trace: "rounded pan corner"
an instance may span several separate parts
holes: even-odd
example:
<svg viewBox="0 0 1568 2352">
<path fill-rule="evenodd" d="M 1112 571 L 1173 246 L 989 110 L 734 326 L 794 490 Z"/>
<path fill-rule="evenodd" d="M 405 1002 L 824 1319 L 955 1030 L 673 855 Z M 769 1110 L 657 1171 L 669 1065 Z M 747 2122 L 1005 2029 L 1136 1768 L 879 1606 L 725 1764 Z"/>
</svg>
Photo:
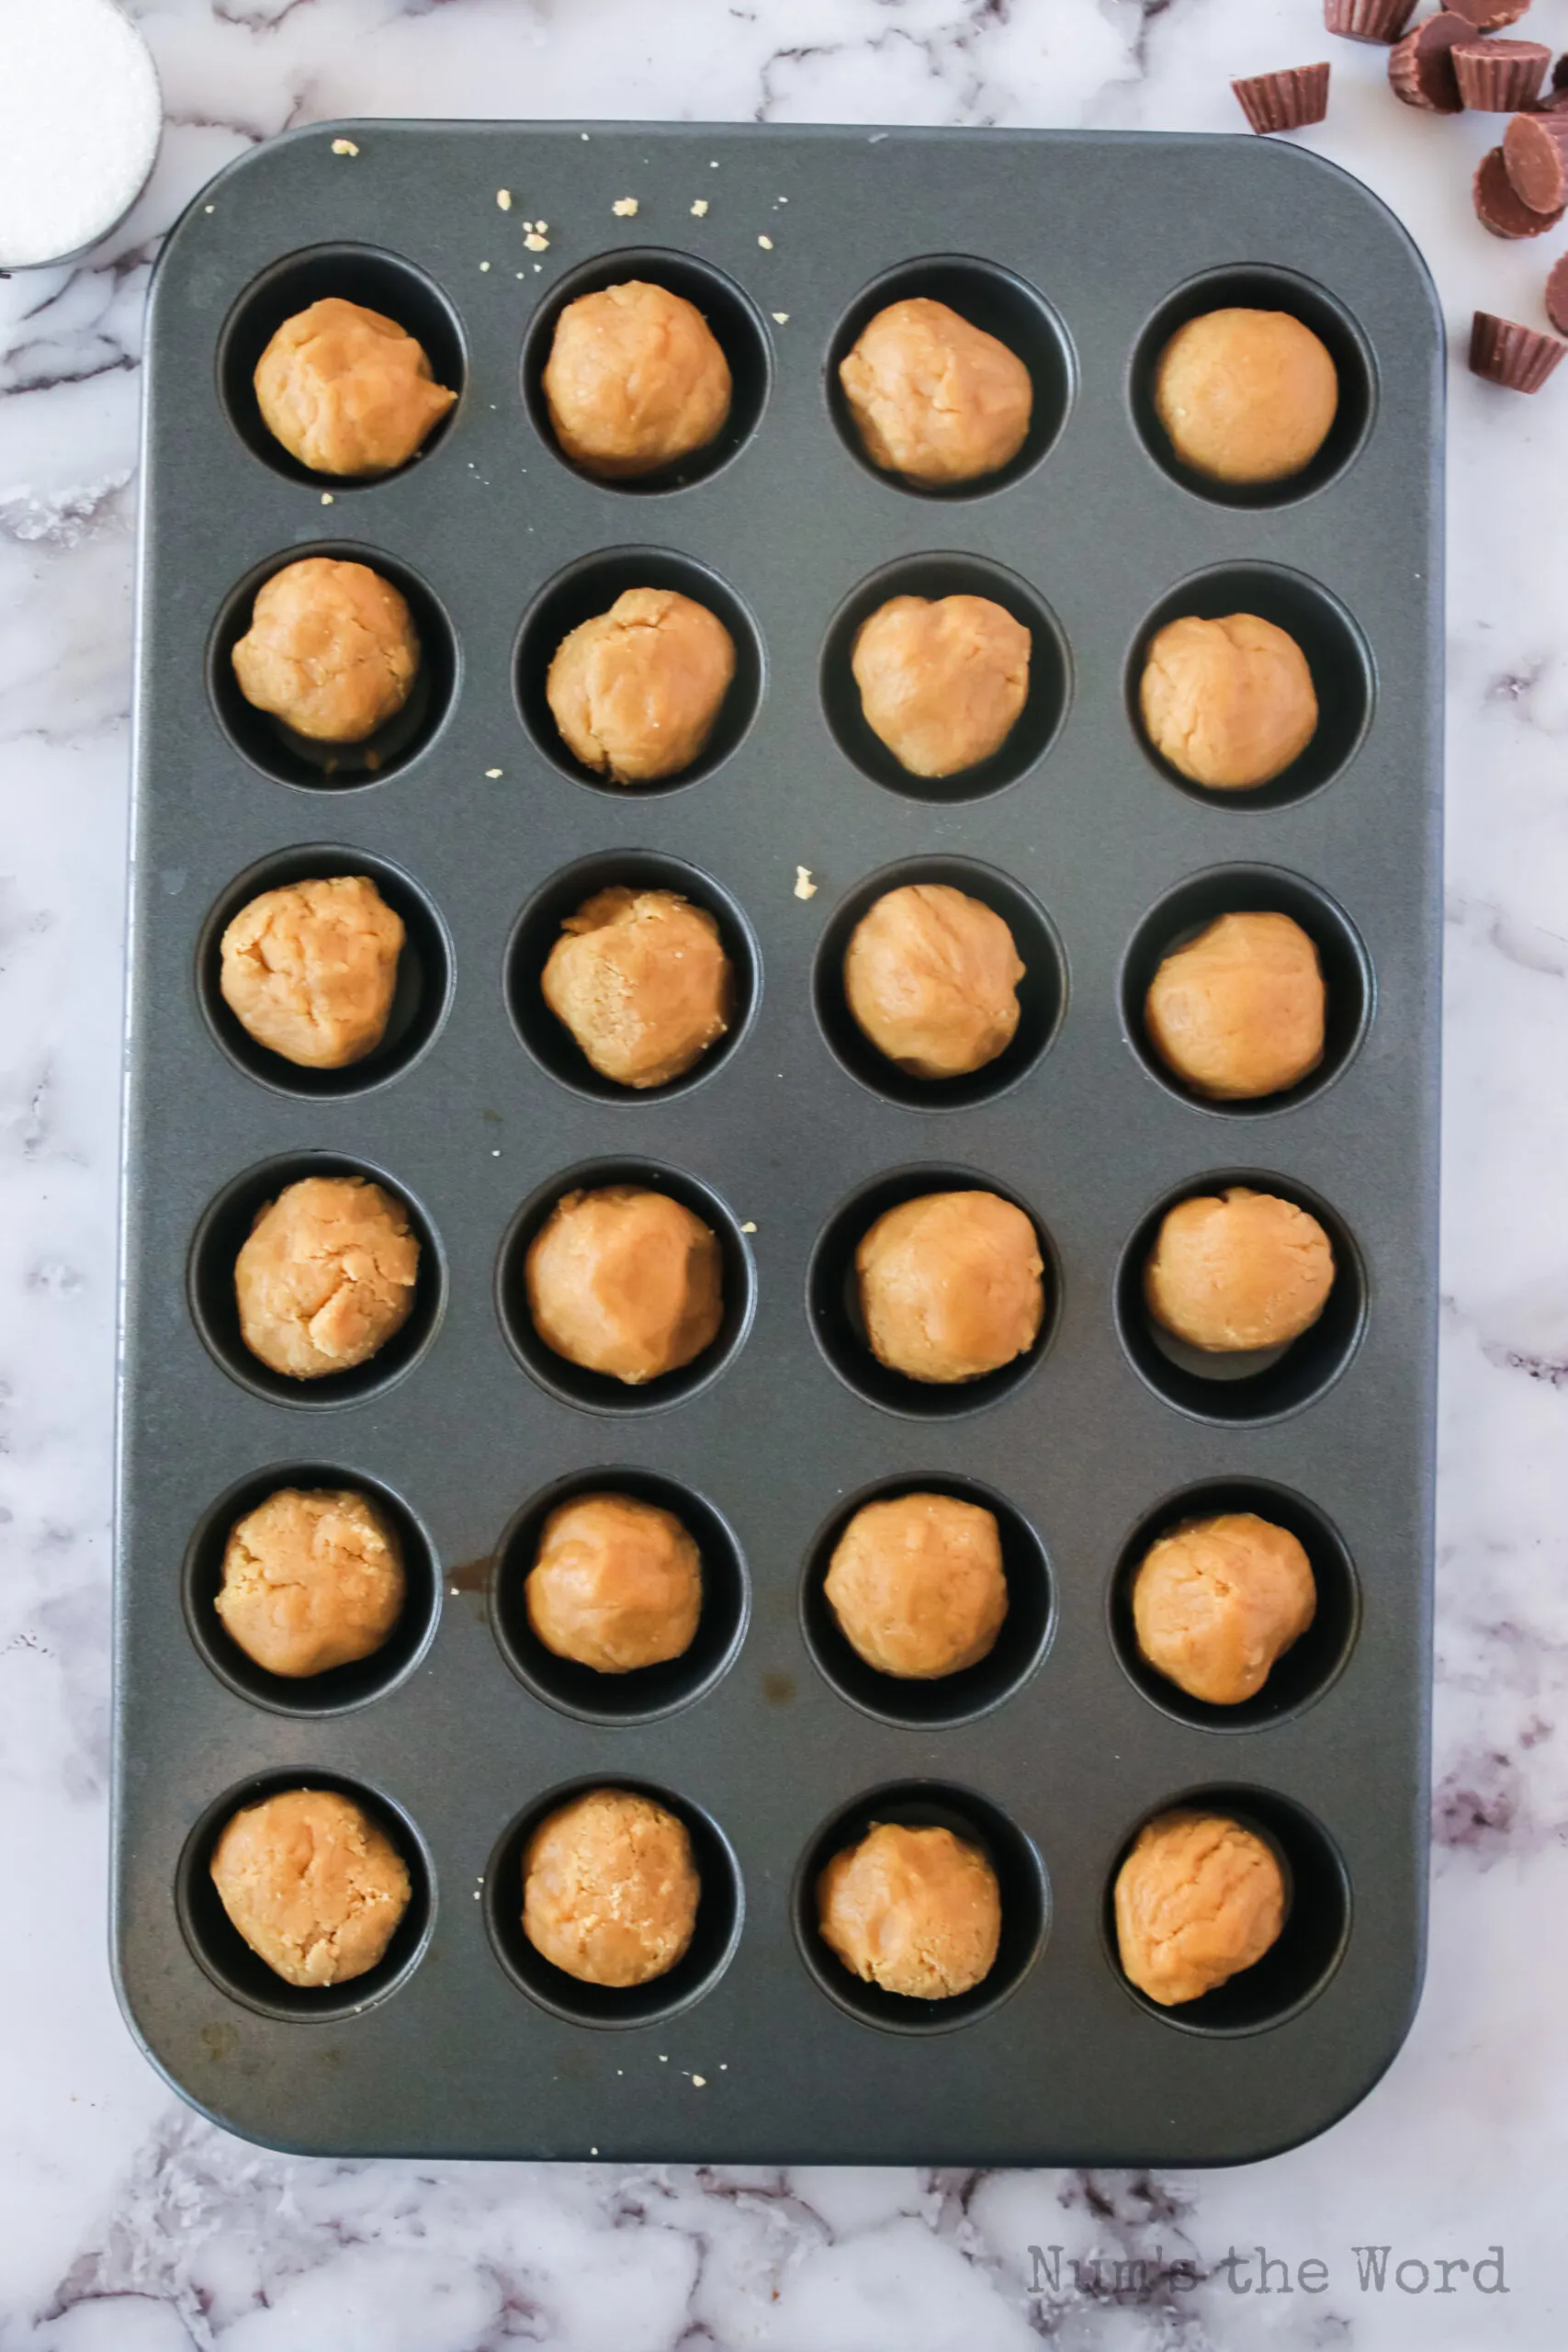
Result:
<svg viewBox="0 0 1568 2352">
<path fill-rule="evenodd" d="M 1203 136 L 1203 143 L 1222 143 L 1234 150 L 1240 144 L 1247 154 L 1271 159 L 1261 167 L 1274 172 L 1296 170 L 1342 183 L 1352 201 L 1359 201 L 1398 260 L 1408 269 L 1412 284 L 1420 292 L 1432 327 L 1438 359 L 1447 353 L 1447 331 L 1441 302 L 1432 273 L 1412 233 L 1385 199 L 1353 170 L 1333 158 L 1293 143 L 1263 137 L 1239 141 L 1230 134 L 1213 133 Z"/>
</svg>

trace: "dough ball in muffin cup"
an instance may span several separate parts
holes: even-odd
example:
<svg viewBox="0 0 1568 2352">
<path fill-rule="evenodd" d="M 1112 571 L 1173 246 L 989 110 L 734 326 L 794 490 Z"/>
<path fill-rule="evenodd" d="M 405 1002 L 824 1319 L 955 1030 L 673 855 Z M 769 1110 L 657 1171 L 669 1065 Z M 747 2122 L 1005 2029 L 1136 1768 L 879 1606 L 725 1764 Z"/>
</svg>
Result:
<svg viewBox="0 0 1568 2352">
<path fill-rule="evenodd" d="M 343 478 L 369 478 L 393 471 L 412 458 L 456 401 L 457 393 L 435 383 L 426 352 L 398 322 L 359 303 L 329 296 L 284 322 L 268 343 L 254 371 L 254 389 L 264 424 L 288 453 L 310 470 Z"/>
<path fill-rule="evenodd" d="M 558 321 L 541 382 L 552 426 L 563 455 L 586 471 L 605 480 L 636 478 L 660 470 L 708 446 L 722 430 L 730 413 L 733 386 L 726 355 L 696 305 L 660 285 L 633 279 L 581 296 L 566 306 Z"/>
<path fill-rule="evenodd" d="M 1033 385 L 1026 364 L 1004 344 L 938 300 L 917 296 L 890 303 L 871 319 L 840 366 L 840 380 L 852 418 L 871 462 L 925 489 L 969 482 L 1001 469 L 1017 455 L 1029 432 L 1033 404 Z"/>
<path fill-rule="evenodd" d="M 398 588 L 367 564 L 333 557 L 307 557 L 283 567 L 256 592 L 249 629 L 234 644 L 231 658 L 235 679 L 246 701 L 310 741 L 330 744 L 361 744 L 404 708 L 420 672 L 421 648 L 409 605 Z"/>
<path fill-rule="evenodd" d="M 333 1069 L 353 1066 L 375 1051 L 385 1036 L 397 986 L 399 960 L 405 940 L 405 924 L 367 876 L 306 877 L 258 894 L 225 926 L 220 945 L 220 989 L 224 1001 L 254 1040 L 299 1068 Z"/>
<path fill-rule="evenodd" d="M 561 641 L 549 665 L 546 686 L 547 705 L 569 751 L 586 767 L 626 786 L 645 785 L 680 775 L 695 762 L 707 743 L 736 674 L 736 644 L 722 621 L 705 606 L 672 589 L 637 588 L 623 592 L 608 611 L 581 623 Z"/>
</svg>

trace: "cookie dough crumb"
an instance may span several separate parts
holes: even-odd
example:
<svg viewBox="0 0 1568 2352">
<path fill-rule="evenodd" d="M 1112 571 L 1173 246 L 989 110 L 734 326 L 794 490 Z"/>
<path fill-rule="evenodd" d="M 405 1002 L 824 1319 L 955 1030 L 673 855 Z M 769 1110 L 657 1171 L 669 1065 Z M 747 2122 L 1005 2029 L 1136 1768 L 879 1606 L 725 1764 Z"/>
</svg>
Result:
<svg viewBox="0 0 1568 2352">
<path fill-rule="evenodd" d="M 761 248 L 770 251 L 773 249 L 773 241 L 765 234 L 758 234 L 758 243 Z"/>
<path fill-rule="evenodd" d="M 694 2074 L 691 2078 L 694 2087 L 701 2088 L 706 2086 L 706 2077 L 699 2074 Z"/>
<path fill-rule="evenodd" d="M 341 138 L 332 141 L 332 151 L 334 155 L 343 156 L 357 156 L 360 151 L 356 143 L 345 138 Z"/>
<path fill-rule="evenodd" d="M 816 895 L 818 886 L 812 877 L 812 870 L 804 865 L 797 865 L 794 893 L 798 899 L 808 900 Z"/>
<path fill-rule="evenodd" d="M 488 779 L 493 780 L 501 778 L 504 772 L 501 767 L 491 767 L 485 770 L 485 775 Z"/>
<path fill-rule="evenodd" d="M 503 187 L 496 191 L 496 201 L 498 208 L 504 211 L 511 211 L 513 200 L 511 191 Z"/>
<path fill-rule="evenodd" d="M 772 315 L 775 322 L 781 324 L 788 322 L 790 314 L 784 311 L 773 311 Z"/>
<path fill-rule="evenodd" d="M 548 240 L 536 230 L 528 232 L 524 240 L 525 248 L 531 252 L 539 253 L 548 249 Z"/>
<path fill-rule="evenodd" d="M 708 199 L 696 199 L 692 204 L 690 209 L 693 216 L 700 218 L 706 216 L 709 209 Z"/>
<path fill-rule="evenodd" d="M 321 502 L 323 506 L 328 506 L 334 503 L 333 493 L 323 492 L 321 497 Z"/>
<path fill-rule="evenodd" d="M 756 1232 L 758 1228 L 754 1221 L 748 1220 L 742 1223 L 740 1229 L 744 1234 L 751 1234 Z"/>
<path fill-rule="evenodd" d="M 638 199 L 633 197 L 626 197 L 614 201 L 612 208 L 613 214 L 617 217 L 626 218 L 635 217 L 638 213 L 639 206 Z"/>
</svg>

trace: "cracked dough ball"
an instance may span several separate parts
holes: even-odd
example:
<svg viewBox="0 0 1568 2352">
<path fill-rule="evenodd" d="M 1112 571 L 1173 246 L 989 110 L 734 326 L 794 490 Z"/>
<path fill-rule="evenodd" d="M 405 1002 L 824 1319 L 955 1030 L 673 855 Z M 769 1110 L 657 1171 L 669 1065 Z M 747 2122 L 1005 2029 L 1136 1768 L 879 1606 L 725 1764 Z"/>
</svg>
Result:
<svg viewBox="0 0 1568 2352">
<path fill-rule="evenodd" d="M 570 1032 L 595 1071 L 620 1084 L 640 1090 L 666 1084 L 693 1068 L 729 1026 L 734 975 L 714 916 L 671 891 L 612 888 L 598 892 L 568 918 L 544 967 L 541 983 L 545 1002 Z"/>
<path fill-rule="evenodd" d="M 1236 484 L 1268 483 L 1296 475 L 1314 458 L 1334 424 L 1339 389 L 1335 363 L 1319 337 L 1291 313 L 1233 307 L 1189 320 L 1168 342 L 1156 366 L 1155 408 L 1179 460 L 1212 480 Z"/>
<path fill-rule="evenodd" d="M 269 1673 L 292 1679 L 310 1677 L 369 1657 L 381 1647 L 398 1623 L 405 1595 L 405 1574 L 397 1532 L 365 1495 L 355 1490 L 279 1489 L 234 1524 L 227 1542 L 216 1611 L 231 1637 L 254 1662 Z"/>
<path fill-rule="evenodd" d="M 608 611 L 581 624 L 563 639 L 550 663 L 546 688 L 549 707 L 570 750 L 583 764 L 626 786 L 653 782 L 681 773 L 700 756 L 712 732 L 736 672 L 735 645 L 723 623 L 708 608 L 672 590 L 634 589 L 623 593 Z"/>
<path fill-rule="evenodd" d="M 1043 1316 L 1043 1259 L 1033 1227 L 1021 1209 L 987 1190 L 934 1193 L 901 1203 L 880 1216 L 863 1238 L 855 1253 L 861 1307 L 872 1350 L 881 1363 L 913 1379 L 941 1385 L 976 1379 L 1012 1361 L 1034 1345 Z"/>
<path fill-rule="evenodd" d="M 579 1495 L 549 1514 L 525 1590 L 528 1622 L 548 1651 L 604 1673 L 626 1673 L 676 1658 L 686 1651 L 696 1633 L 703 1600 L 701 1558 L 694 1541 L 676 1515 L 661 1508 L 618 1493 Z"/>
<path fill-rule="evenodd" d="M 311 470 L 340 477 L 376 476 L 400 467 L 417 453 L 434 425 L 456 404 L 457 393 L 435 384 L 425 351 L 396 322 L 355 302 L 331 296 L 286 321 L 267 345 L 253 379 L 263 422 L 291 456 Z"/>
<path fill-rule="evenodd" d="M 1145 1019 L 1151 1042 L 1168 1069 L 1199 1093 L 1212 1100 L 1252 1100 L 1293 1087 L 1321 1064 L 1325 1046 L 1325 992 L 1317 950 L 1310 935 L 1288 915 L 1269 913 L 1226 913 L 1162 960 L 1145 998 Z"/>
<path fill-rule="evenodd" d="M 627 1184 L 563 1195 L 528 1248 L 525 1276 L 529 1311 L 540 1338 L 556 1352 L 587 1369 L 634 1385 L 651 1381 L 691 1362 L 713 1342 L 723 1318 L 722 1259 L 716 1237 L 688 1207 L 667 1195 Z"/>
<path fill-rule="evenodd" d="M 233 1815 L 216 1843 L 209 1870 L 226 1915 L 247 1944 L 277 1975 L 297 1987 L 326 1987 L 361 1976 L 380 1962 L 411 1900 L 410 1873 L 394 1846 L 359 1804 L 336 1791 L 302 1789 L 283 1792 Z"/>
<path fill-rule="evenodd" d="M 998 1956 L 1001 1921 L 999 1892 L 994 1871 L 984 1854 L 943 1827 L 875 1824 L 858 1844 L 837 1854 L 822 1871 L 818 1883 L 818 1928 L 824 1941 L 852 1973 L 889 1992 L 912 1998 L 942 1999 L 966 1994 L 986 1978 Z"/>
<path fill-rule="evenodd" d="M 1032 639 L 1030 630 L 992 600 L 962 593 L 932 601 L 917 595 L 897 595 L 870 616 L 856 633 L 851 664 L 867 724 L 907 771 L 925 778 L 942 778 L 971 768 L 998 751 L 1023 710 L 1028 695 Z"/>
<path fill-rule="evenodd" d="M 1033 386 L 1027 368 L 1007 345 L 935 299 L 915 298 L 889 304 L 870 321 L 840 367 L 840 380 L 868 456 L 879 467 L 925 487 L 972 481 L 1002 468 L 1016 455 L 1029 432 Z"/>
<path fill-rule="evenodd" d="M 674 463 L 710 444 L 730 414 L 732 377 L 723 350 L 696 306 L 660 286 L 633 279 L 581 297 L 567 305 L 557 323 L 542 384 L 556 435 L 567 458 L 606 480 L 641 476 Z"/>
<path fill-rule="evenodd" d="M 275 1372 L 298 1379 L 315 1379 L 347 1370 L 368 1361 L 404 1325 L 413 1303 L 421 1249 L 402 1204 L 372 1181 L 355 1177 L 310 1177 L 296 1182 L 260 1211 L 236 1261 L 235 1282 L 242 1335 L 250 1351 Z"/>
<path fill-rule="evenodd" d="M 1016 985 L 1026 974 L 1007 922 L 987 905 L 946 884 L 918 884 L 897 888 L 878 899 L 854 929 L 843 962 L 844 985 L 851 1013 L 872 1044 L 899 1068 L 921 1079 L 940 1080 L 974 1072 L 994 1060 L 1010 1044 L 1020 1021 Z"/>
<path fill-rule="evenodd" d="M 225 927 L 220 948 L 220 990 L 224 1001 L 254 1040 L 299 1067 L 335 1069 L 362 1060 L 382 1042 L 390 1012 L 405 933 L 403 922 L 367 877 L 344 876 L 305 880 L 260 893 Z"/>
<path fill-rule="evenodd" d="M 523 1928 L 527 1939 L 545 1959 L 581 1982 L 615 1988 L 639 1986 L 668 1973 L 687 1952 L 694 1929 L 701 1888 L 686 1827 L 673 1814 L 645 1796 L 604 1787 L 577 1797 L 552 1814 L 531 1834 L 525 1857 Z"/>
<path fill-rule="evenodd" d="M 1159 2006 L 1171 2007 L 1199 1998 L 1257 1962 L 1279 1939 L 1287 1903 L 1283 1875 L 1274 1851 L 1262 1838 L 1226 1816 L 1176 1810 L 1145 1825 L 1117 1875 L 1114 1907 L 1121 1965 L 1131 1982 Z"/>
<path fill-rule="evenodd" d="M 408 604 L 392 584 L 364 563 L 314 556 L 290 563 L 268 579 L 255 595 L 249 631 L 236 642 L 231 659 L 244 699 L 313 741 L 362 743 L 404 707 L 418 673 L 422 654 Z"/>
<path fill-rule="evenodd" d="M 861 1658 L 879 1672 L 905 1679 L 936 1679 L 964 1670 L 990 1654 L 1006 1616 L 1008 1599 L 998 1521 L 990 1510 L 943 1493 L 916 1493 L 868 1503 L 856 1511 L 835 1547 L 824 1589 L 840 1627 Z"/>
<path fill-rule="evenodd" d="M 1316 1590 L 1307 1554 L 1292 1532 L 1253 1513 L 1241 1511 L 1189 1522 L 1160 1537 L 1143 1559 L 1133 1581 L 1132 1606 L 1139 1650 L 1152 1666 L 1192 1697 L 1214 1705 L 1234 1706 L 1258 1694 L 1279 1658 L 1310 1628 L 1316 1611 Z"/>
<path fill-rule="evenodd" d="M 1297 1338 L 1319 1319 L 1333 1286 L 1336 1269 L 1329 1238 L 1314 1216 L 1289 1200 L 1235 1185 L 1218 1196 L 1190 1196 L 1167 1212 L 1145 1271 L 1145 1294 L 1149 1311 L 1164 1329 L 1193 1347 L 1208 1352 L 1248 1351 L 1276 1347 Z"/>
<path fill-rule="evenodd" d="M 1303 752 L 1316 730 L 1318 707 L 1309 665 L 1298 644 L 1282 629 L 1258 616 L 1240 614 L 1211 620 L 1189 615 L 1159 629 L 1149 648 L 1140 689 L 1143 721 L 1152 745 L 1179 774 L 1207 788 L 1229 790 L 1259 786 L 1283 773 Z"/>
</svg>

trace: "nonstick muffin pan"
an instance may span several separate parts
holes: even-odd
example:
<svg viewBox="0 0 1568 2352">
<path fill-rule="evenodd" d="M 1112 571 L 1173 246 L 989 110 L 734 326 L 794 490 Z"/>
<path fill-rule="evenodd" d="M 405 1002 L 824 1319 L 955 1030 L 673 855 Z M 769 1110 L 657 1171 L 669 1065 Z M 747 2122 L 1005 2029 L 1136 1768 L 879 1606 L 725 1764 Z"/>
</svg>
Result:
<svg viewBox="0 0 1568 2352">
<path fill-rule="evenodd" d="M 305 2150 L 514 2156 L 1204 2164 L 1256 2157 L 1318 2132 L 1362 2095 L 1397 2050 L 1417 1996 L 1423 1939 L 1434 1328 L 1439 828 L 1439 322 L 1416 254 L 1369 193 L 1313 156 L 1256 140 L 1029 133 L 372 123 L 312 129 L 259 149 L 203 192 L 167 244 L 152 302 L 143 481 L 121 1385 L 115 1935 L 121 1996 L 152 2058 L 197 2107 L 255 2139 Z M 571 1183 L 648 1180 L 695 1206 L 723 1244 L 727 1322 L 705 1357 L 641 1393 L 582 1374 L 539 1345 L 521 1300 L 527 1238 Z M 1032 1353 L 969 1388 L 913 1387 L 869 1356 L 848 1276 L 859 1234 L 897 1199 L 976 1182 L 1022 1204 L 1044 1241 L 1048 1313 Z M 597 1079 L 540 1002 L 536 977 L 562 912 L 615 879 L 676 886 L 717 917 L 740 981 L 732 1035 L 685 1079 L 632 1098 Z M 257 1205 L 310 1170 L 367 1171 L 404 1200 L 425 1245 L 413 1317 L 360 1371 L 303 1386 L 269 1374 L 238 1339 L 232 1260 Z M 383 1963 L 332 1992 L 291 1992 L 236 1939 L 207 1876 L 214 1838 L 239 1803 L 298 1784 L 346 1788 L 374 1808 L 409 1862 L 415 1899 Z M 737 387 L 731 424 L 682 474 L 606 487 L 574 471 L 550 442 L 538 376 L 563 301 L 636 275 L 692 296 L 727 348 Z M 412 1569 L 405 1622 L 377 1658 L 296 1686 L 251 1668 L 211 1610 L 225 1533 L 240 1512 L 279 1484 L 364 1486 L 396 1515 Z M 519 1853 L 530 1825 L 567 1791 L 601 1782 L 654 1792 L 689 1823 L 704 1879 L 697 1940 L 673 1973 L 632 1995 L 592 1991 L 544 1964 L 521 1936 Z M 307 550 L 361 554 L 411 595 L 428 661 L 420 705 L 371 755 L 324 762 L 235 697 L 227 656 L 258 582 Z M 659 789 L 627 792 L 575 766 L 543 708 L 543 669 L 563 631 L 627 585 L 669 583 L 720 609 L 740 653 L 722 725 L 695 769 Z M 253 1046 L 217 996 L 218 937 L 240 903 L 277 880 L 368 873 L 409 925 L 402 984 L 386 1045 L 347 1072 L 303 1074 Z M 1230 1108 L 1199 1104 L 1149 1055 L 1137 1009 L 1160 954 L 1218 911 L 1263 906 L 1292 912 L 1316 938 L 1333 994 L 1326 1060 L 1289 1096 Z M 1005 912 L 1029 967 L 1016 1044 L 977 1077 L 928 1091 L 878 1062 L 846 1015 L 838 966 L 852 922 L 885 887 L 952 880 Z M 1013 1606 L 993 1657 L 947 1685 L 885 1683 L 846 1650 L 819 1589 L 833 1539 L 857 1500 L 925 1484 L 998 1510 Z M 1031 438 L 996 482 L 926 496 L 874 473 L 857 450 L 833 371 L 872 310 L 908 292 L 936 292 L 1019 350 L 1036 385 Z M 1257 1701 L 1225 1715 L 1183 1700 L 1133 1656 L 1126 1584 L 1146 1542 L 1184 1515 L 1245 1507 L 1292 1526 L 1314 1559 L 1321 1614 Z M 1227 1381 L 1157 1340 L 1141 1305 L 1140 1263 L 1163 1204 L 1231 1179 L 1288 1193 L 1329 1227 L 1341 1271 L 1324 1319 L 1276 1363 Z M 1292 309 L 1328 340 L 1340 371 L 1340 420 L 1308 474 L 1269 493 L 1214 493 L 1175 466 L 1150 411 L 1153 361 L 1184 316 L 1233 302 Z M 1294 1894 L 1285 1935 L 1260 1966 L 1184 2010 L 1155 2011 L 1117 1970 L 1108 1898 L 1118 1860 L 1145 1817 L 1207 1794 L 1276 1841 Z M 688 1657 L 625 1686 L 566 1669 L 531 1641 L 519 1591 L 545 1510 L 596 1485 L 670 1504 L 700 1536 L 710 1604 Z M 851 1979 L 815 1938 L 811 1889 L 821 1862 L 873 1819 L 945 1822 L 985 1843 L 1001 1879 L 1005 1931 L 992 1975 L 954 2003 L 904 2002 Z M 855 623 L 886 594 L 994 594 L 1034 632 L 1030 705 L 995 760 L 945 785 L 905 777 L 861 721 L 847 663 Z M 461 397 L 418 461 L 372 485 L 309 477 L 265 435 L 249 374 L 280 320 L 328 291 L 395 314 Z M 1165 617 L 1245 609 L 1281 621 L 1308 651 L 1324 718 L 1295 768 L 1258 793 L 1208 796 L 1160 768 L 1135 724 L 1140 649 Z"/>
</svg>

